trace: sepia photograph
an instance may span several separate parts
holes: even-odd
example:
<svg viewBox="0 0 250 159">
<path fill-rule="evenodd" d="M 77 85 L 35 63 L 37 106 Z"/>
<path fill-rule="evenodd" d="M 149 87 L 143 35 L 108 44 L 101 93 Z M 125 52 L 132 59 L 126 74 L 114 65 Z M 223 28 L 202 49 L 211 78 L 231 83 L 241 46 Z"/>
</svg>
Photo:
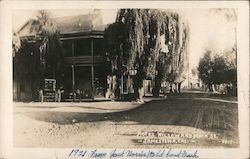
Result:
<svg viewBox="0 0 250 159">
<path fill-rule="evenodd" d="M 242 89 L 240 65 L 243 52 L 240 51 L 241 39 L 239 39 L 239 22 L 240 16 L 238 7 L 167 7 L 129 7 L 121 5 L 117 7 L 101 7 L 93 6 L 73 9 L 69 8 L 46 7 L 36 8 L 16 8 L 11 11 L 11 52 L 11 91 L 10 96 L 12 105 L 7 105 L 12 108 L 10 126 L 12 130 L 12 137 L 11 144 L 18 149 L 28 149 L 32 148 L 43 149 L 70 149 L 63 158 L 184 158 L 200 158 L 198 149 L 219 149 L 223 150 L 238 149 L 242 146 L 240 141 L 241 127 L 240 115 L 242 111 L 248 110 L 241 97 L 245 95 Z M 103 149 L 112 149 L 110 153 L 102 152 Z M 160 151 L 149 151 L 156 148 Z M 60 158 L 56 155 L 52 158 Z"/>
<path fill-rule="evenodd" d="M 95 9 L 87 10 L 57 10 L 15 11 L 13 18 L 13 27 L 20 26 L 13 29 L 13 79 L 14 121 L 14 145 L 28 147 L 70 147 L 75 146 L 107 148 L 114 147 L 142 148 L 159 147 L 238 147 L 238 131 L 237 78 L 237 43 L 236 34 L 237 10 L 220 8 L 204 9 L 122 9 L 108 10 Z M 205 20 L 206 25 L 198 20 Z M 95 141 L 90 138 L 101 138 Z"/>
</svg>

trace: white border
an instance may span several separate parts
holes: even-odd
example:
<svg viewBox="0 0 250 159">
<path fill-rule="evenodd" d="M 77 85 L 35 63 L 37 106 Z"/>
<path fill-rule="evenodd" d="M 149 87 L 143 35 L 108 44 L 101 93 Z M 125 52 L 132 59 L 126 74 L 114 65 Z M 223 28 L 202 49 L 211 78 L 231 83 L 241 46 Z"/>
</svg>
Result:
<svg viewBox="0 0 250 159">
<path fill-rule="evenodd" d="M 238 50 L 237 60 L 238 66 L 238 92 L 239 110 L 240 148 L 198 149 L 199 151 L 200 158 L 249 158 L 249 78 L 249 3 L 246 1 L 221 1 L 217 2 L 207 1 L 202 2 L 194 1 L 134 1 L 32 1 L 1 1 L 0 6 L 0 72 L 1 76 L 0 81 L 0 113 L 1 118 L 0 139 L 0 158 L 3 157 L 8 159 L 16 158 L 20 159 L 21 158 L 56 158 L 55 153 L 57 154 L 59 158 L 66 158 L 71 149 L 44 149 L 22 148 L 14 148 L 12 144 L 13 113 L 12 106 L 12 50 L 11 46 L 12 38 L 12 11 L 16 9 L 73 9 L 96 8 L 104 9 L 129 8 L 163 8 L 219 8 L 238 8 L 238 30 L 237 28 Z"/>
</svg>

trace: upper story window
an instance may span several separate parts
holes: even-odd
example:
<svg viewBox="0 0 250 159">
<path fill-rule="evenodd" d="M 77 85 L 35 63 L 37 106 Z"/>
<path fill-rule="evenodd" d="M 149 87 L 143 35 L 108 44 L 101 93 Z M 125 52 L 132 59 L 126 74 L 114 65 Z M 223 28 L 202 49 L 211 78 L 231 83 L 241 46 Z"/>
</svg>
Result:
<svg viewBox="0 0 250 159">
<path fill-rule="evenodd" d="M 104 51 L 103 48 L 104 50 L 103 43 L 103 39 L 94 39 L 93 42 L 93 46 L 94 56 L 99 56 L 104 55 Z"/>
<path fill-rule="evenodd" d="M 78 40 L 74 40 L 74 56 L 91 56 L 91 39 L 76 39 Z"/>
<path fill-rule="evenodd" d="M 78 56 L 90 56 L 92 55 L 91 48 L 92 39 L 76 39 L 74 40 L 66 40 L 62 41 L 64 50 L 64 53 L 65 57 Z M 103 39 L 93 39 L 93 50 L 94 56 L 100 56 L 104 55 L 103 44 Z"/>
<path fill-rule="evenodd" d="M 64 55 L 65 57 L 69 57 L 73 55 L 72 52 L 73 54 L 72 49 L 72 40 L 64 40 L 66 41 L 62 41 L 62 43 L 64 51 Z"/>
</svg>

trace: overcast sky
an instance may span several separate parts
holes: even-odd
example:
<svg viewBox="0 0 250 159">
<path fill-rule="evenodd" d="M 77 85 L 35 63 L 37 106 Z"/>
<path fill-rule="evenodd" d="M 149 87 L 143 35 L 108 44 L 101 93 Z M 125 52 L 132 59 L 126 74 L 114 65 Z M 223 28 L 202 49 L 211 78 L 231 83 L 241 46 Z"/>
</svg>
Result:
<svg viewBox="0 0 250 159">
<path fill-rule="evenodd" d="M 217 13 L 210 10 L 202 8 L 203 9 L 178 9 L 177 11 L 188 21 L 190 28 L 190 56 L 189 61 L 190 65 L 190 69 L 197 66 L 200 59 L 204 53 L 206 48 L 212 48 L 216 52 L 220 53 L 227 49 L 232 48 L 235 42 L 235 29 L 236 21 L 228 19 L 222 12 Z M 35 18 L 37 12 L 34 10 L 18 10 L 13 13 L 13 27 L 14 31 L 18 30 L 29 18 Z M 86 14 L 92 11 L 90 10 L 51 10 L 50 13 L 51 17 L 57 17 L 75 15 Z M 116 17 L 117 11 L 116 9 L 104 9 L 106 10 L 101 10 L 101 12 L 104 24 L 114 23 Z"/>
</svg>

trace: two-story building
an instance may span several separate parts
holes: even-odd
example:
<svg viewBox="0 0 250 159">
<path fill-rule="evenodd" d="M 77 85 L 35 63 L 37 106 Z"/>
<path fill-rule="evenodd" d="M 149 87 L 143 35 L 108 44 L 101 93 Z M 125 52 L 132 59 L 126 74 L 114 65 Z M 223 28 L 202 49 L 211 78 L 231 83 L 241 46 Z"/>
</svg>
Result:
<svg viewBox="0 0 250 159">
<path fill-rule="evenodd" d="M 91 99 L 102 97 L 104 97 L 105 85 L 106 85 L 105 64 L 105 54 L 103 50 L 103 35 L 105 27 L 103 24 L 102 18 L 99 12 L 92 12 L 94 13 L 83 15 L 62 17 L 53 19 L 53 23 L 57 28 L 60 33 L 60 39 L 62 43 L 64 54 L 64 67 L 63 71 L 61 75 L 63 78 L 62 82 L 57 83 L 57 87 L 63 88 L 64 92 L 62 97 L 67 100 Z M 14 78 L 13 86 L 13 90 L 14 100 L 22 101 L 26 101 L 37 100 L 38 88 L 33 86 L 30 81 L 20 81 Z M 36 38 L 34 33 L 30 29 L 33 20 L 29 20 L 17 33 L 21 40 L 24 39 L 32 39 Z"/>
</svg>

